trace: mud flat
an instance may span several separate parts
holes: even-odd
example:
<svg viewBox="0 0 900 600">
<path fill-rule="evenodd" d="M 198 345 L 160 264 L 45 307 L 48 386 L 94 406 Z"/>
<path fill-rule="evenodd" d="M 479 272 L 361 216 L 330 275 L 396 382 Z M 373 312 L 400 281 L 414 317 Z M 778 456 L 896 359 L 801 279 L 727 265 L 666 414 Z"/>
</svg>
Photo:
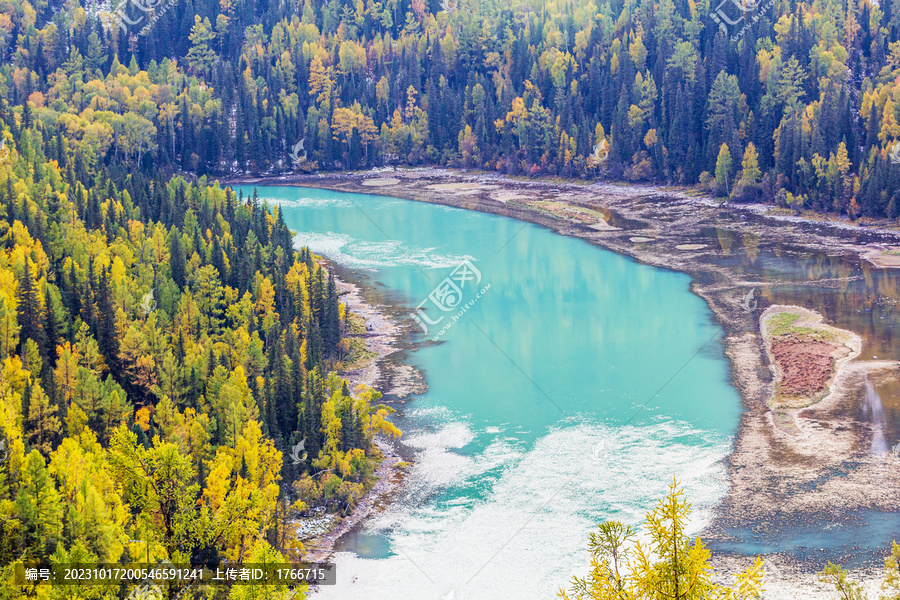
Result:
<svg viewBox="0 0 900 600">
<path fill-rule="evenodd" d="M 394 185 L 398 184 L 399 180 L 395 178 L 374 178 L 370 179 L 367 179 L 361 182 L 361 185 L 369 187 L 382 187 Z"/>
<path fill-rule="evenodd" d="M 873 264 L 879 267 L 886 268 L 895 268 L 900 267 L 900 247 L 877 247 L 867 250 L 862 256 Z"/>
<path fill-rule="evenodd" d="M 718 565 L 731 559 L 714 544 L 732 540 L 735 529 L 760 530 L 772 523 L 810 522 L 823 528 L 857 509 L 900 512 L 900 462 L 871 452 L 873 429 L 856 411 L 868 383 L 875 385 L 899 377 L 897 361 L 852 359 L 853 347 L 840 342 L 850 353 L 829 358 L 840 366 L 828 372 L 818 397 L 806 405 L 795 396 L 793 405 L 777 394 L 777 369 L 771 369 L 774 358 L 759 327 L 758 316 L 766 303 L 772 304 L 769 288 L 796 283 L 771 277 L 747 276 L 730 264 L 734 240 L 741 240 L 746 248 L 790 248 L 794 256 L 811 253 L 859 258 L 887 268 L 894 266 L 883 250 L 900 247 L 900 237 L 895 224 L 871 222 L 864 228 L 844 220 L 805 219 L 767 205 L 727 205 L 689 190 L 636 185 L 515 179 L 495 174 L 426 168 L 379 171 L 377 177 L 397 179 L 399 183 L 378 187 L 379 194 L 497 214 L 535 223 L 652 265 L 688 273 L 693 277 L 692 290 L 706 301 L 724 329 L 725 353 L 731 362 L 733 383 L 741 392 L 744 409 L 728 463 L 730 490 L 702 537 L 713 544 Z M 365 172 L 242 180 L 246 184 L 307 186 L 347 192 L 372 193 L 362 182 L 377 175 Z M 812 573 L 825 563 L 795 564 L 790 556 L 773 557 L 781 573 Z M 747 291 L 762 290 L 759 309 L 746 304 Z M 813 346 L 782 346 L 777 352 L 786 356 Z M 832 281 L 806 282 L 836 287 L 845 285 L 849 278 L 838 277 Z M 814 345 L 815 352 L 844 352 L 837 348 Z M 766 597 L 805 597 L 786 593 Z M 785 580 L 800 581 L 792 574 Z"/>
<path fill-rule="evenodd" d="M 900 376 L 900 365 L 895 361 L 856 361 L 863 343 L 857 334 L 822 323 L 822 315 L 801 307 L 775 305 L 768 308 L 760 317 L 762 340 L 773 378 L 761 384 L 760 395 L 767 403 L 745 412 L 731 459 L 732 490 L 720 515 L 720 525 L 730 522 L 770 520 L 784 522 L 794 518 L 808 521 L 810 515 L 830 514 L 838 521 L 841 512 L 861 508 L 895 511 L 897 507 L 898 481 L 900 462 L 887 455 L 871 453 L 872 431 L 848 417 L 848 405 L 864 393 L 866 380 L 878 382 Z M 745 346 L 754 340 L 746 340 L 742 345 L 734 345 L 732 356 L 745 388 L 754 389 L 753 372 L 758 366 Z"/>
<path fill-rule="evenodd" d="M 350 381 L 352 389 L 361 384 L 373 387 L 386 396 L 403 399 L 413 394 L 424 393 L 426 387 L 423 374 L 412 366 L 404 363 L 398 356 L 405 348 L 406 333 L 397 316 L 391 312 L 393 307 L 381 305 L 375 299 L 367 297 L 365 289 L 360 285 L 347 281 L 345 276 L 336 277 L 340 300 L 354 316 L 360 320 L 356 330 L 349 333 L 348 337 L 363 342 L 368 355 L 349 367 L 342 376 Z"/>
</svg>

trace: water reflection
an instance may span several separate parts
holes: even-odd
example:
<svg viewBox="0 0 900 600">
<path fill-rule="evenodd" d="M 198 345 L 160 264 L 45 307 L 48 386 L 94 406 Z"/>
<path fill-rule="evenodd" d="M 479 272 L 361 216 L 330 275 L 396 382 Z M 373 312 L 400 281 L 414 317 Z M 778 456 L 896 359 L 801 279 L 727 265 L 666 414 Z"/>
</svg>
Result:
<svg viewBox="0 0 900 600">
<path fill-rule="evenodd" d="M 757 285 L 760 310 L 774 304 L 798 305 L 819 312 L 828 324 L 857 333 L 864 340 L 860 360 L 900 360 L 900 336 L 896 335 L 900 301 L 900 269 L 882 269 L 843 249 L 832 253 L 815 251 L 752 234 L 739 235 L 737 231 L 722 227 L 706 229 L 690 242 L 712 244 L 722 251 L 701 258 L 708 264 L 728 267 L 736 279 Z M 752 554 L 781 551 L 818 568 L 828 559 L 852 566 L 872 564 L 900 533 L 900 515 L 875 509 L 861 508 L 829 518 L 827 513 L 809 515 L 807 519 L 785 521 L 748 519 L 742 528 L 727 527 L 728 539 L 714 544 L 716 549 Z M 862 423 L 871 423 L 871 436 L 863 450 L 870 455 L 887 456 L 900 439 L 900 380 L 873 377 L 873 382 L 866 378 L 865 391 L 855 405 L 836 409 L 844 418 Z M 851 460 L 809 485 L 818 485 L 829 479 L 845 477 L 856 462 Z M 873 232 L 859 231 L 845 234 L 851 242 L 863 243 L 881 242 Z M 746 327 L 758 330 L 758 311 L 755 318 L 747 320 Z M 812 227 L 797 225 L 797 230 Z"/>
<path fill-rule="evenodd" d="M 900 336 L 896 335 L 900 311 L 900 270 L 879 268 L 851 253 L 812 252 L 804 248 L 769 240 L 751 233 L 739 236 L 735 230 L 720 228 L 705 228 L 692 242 L 703 243 L 716 242 L 723 254 L 708 255 L 700 259 L 708 263 L 726 266 L 741 280 L 760 282 L 760 308 L 775 304 L 799 305 L 821 313 L 827 323 L 859 334 L 864 341 L 860 360 L 900 360 Z M 876 416 L 881 424 L 878 428 L 884 445 L 888 448 L 900 441 L 900 383 L 894 381 L 871 385 L 871 399 L 878 398 L 878 415 L 870 411 L 867 398 L 861 398 L 859 406 L 867 420 Z M 854 241 L 871 242 L 875 234 L 865 231 L 847 233 Z M 759 327 L 749 320 L 747 327 Z"/>
<path fill-rule="evenodd" d="M 870 454 L 874 456 L 887 454 L 888 449 L 885 434 L 886 419 L 884 407 L 880 396 L 873 385 L 866 376 L 865 385 L 864 415 L 872 424 L 872 437 L 870 449 Z"/>
</svg>

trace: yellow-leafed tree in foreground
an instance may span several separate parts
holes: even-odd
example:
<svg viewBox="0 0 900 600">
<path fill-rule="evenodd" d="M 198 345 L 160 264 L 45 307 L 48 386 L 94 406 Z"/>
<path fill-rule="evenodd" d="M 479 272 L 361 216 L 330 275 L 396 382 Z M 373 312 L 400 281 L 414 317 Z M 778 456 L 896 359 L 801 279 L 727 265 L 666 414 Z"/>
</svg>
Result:
<svg viewBox="0 0 900 600">
<path fill-rule="evenodd" d="M 709 550 L 699 538 L 691 539 L 685 532 L 691 505 L 683 498 L 684 492 L 679 487 L 677 480 L 673 480 L 668 493 L 646 516 L 647 541 L 636 540 L 637 530 L 620 522 L 614 521 L 602 523 L 596 532 L 590 534 L 591 571 L 585 578 L 573 578 L 570 591 L 560 590 L 559 597 L 569 600 L 749 600 L 759 599 L 763 590 L 763 561 L 758 557 L 747 570 L 737 575 L 737 582 L 731 587 L 714 582 Z"/>
</svg>

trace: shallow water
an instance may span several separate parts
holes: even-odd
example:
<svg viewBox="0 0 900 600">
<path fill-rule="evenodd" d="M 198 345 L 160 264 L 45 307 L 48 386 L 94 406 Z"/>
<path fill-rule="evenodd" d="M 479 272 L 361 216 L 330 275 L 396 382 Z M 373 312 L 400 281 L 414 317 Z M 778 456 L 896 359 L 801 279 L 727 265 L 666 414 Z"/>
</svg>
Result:
<svg viewBox="0 0 900 600">
<path fill-rule="evenodd" d="M 900 514 L 869 510 L 857 510 L 833 515 L 820 515 L 814 520 L 802 522 L 768 522 L 765 527 L 749 527 L 730 532 L 741 541 L 714 544 L 713 548 L 731 551 L 754 556 L 758 554 L 785 553 L 801 563 L 813 565 L 817 571 L 830 561 L 848 568 L 883 566 L 882 554 L 888 554 L 891 539 L 896 539 L 896 533 L 900 531 Z"/>
<path fill-rule="evenodd" d="M 770 304 L 798 305 L 820 312 L 826 323 L 858 333 L 864 340 L 860 360 L 900 360 L 900 269 L 880 269 L 855 254 L 814 252 L 752 234 L 741 234 L 726 228 L 711 229 L 698 240 L 718 246 L 724 255 L 705 256 L 702 260 L 726 266 L 744 280 L 762 282 L 757 291 L 760 311 Z M 891 381 L 872 387 L 870 394 L 859 399 L 858 416 L 861 421 L 873 421 L 879 451 L 882 443 L 890 449 L 900 441 L 900 382 Z M 842 237 L 860 244 L 885 241 L 866 229 L 845 231 Z M 877 401 L 874 414 L 867 403 Z M 817 230 L 816 225 L 803 225 L 805 229 Z M 748 320 L 748 327 L 756 326 Z"/>
<path fill-rule="evenodd" d="M 443 599 L 451 590 L 456 598 L 547 598 L 587 565 L 586 534 L 602 520 L 619 519 L 637 525 L 675 475 L 683 483 L 696 510 L 693 530 L 698 532 L 727 489 L 722 460 L 729 452 L 740 413 L 740 397 L 729 384 L 729 369 L 722 352 L 721 331 L 704 302 L 689 291 L 690 277 L 644 265 L 573 238 L 560 236 L 534 225 L 492 215 L 383 197 L 294 188 L 260 187 L 259 196 L 285 205 L 285 222 L 298 233 L 295 241 L 366 277 L 385 296 L 413 310 L 424 301 L 423 321 L 442 321 L 412 335 L 417 348 L 407 358 L 425 372 L 429 391 L 401 405 L 400 425 L 415 459 L 395 502 L 346 541 L 336 558 L 340 584 L 319 591 L 323 598 Z M 434 293 L 462 260 L 469 260 L 480 276 L 470 269 L 456 310 L 444 312 L 438 302 L 452 305 L 457 298 Z M 431 340 L 462 306 L 470 306 L 436 343 Z"/>
<path fill-rule="evenodd" d="M 759 311 L 772 304 L 798 305 L 820 312 L 826 323 L 858 333 L 863 341 L 860 360 L 900 360 L 900 337 L 897 333 L 900 320 L 900 269 L 879 269 L 853 252 L 812 252 L 769 238 L 719 228 L 706 230 L 699 239 L 718 248 L 725 255 L 705 256 L 703 260 L 726 266 L 745 281 L 758 281 Z M 710 544 L 714 551 L 723 550 L 748 554 L 782 552 L 816 570 L 829 561 L 852 567 L 879 566 L 892 541 L 900 539 L 900 514 L 862 508 L 848 513 L 830 514 L 825 510 L 803 522 L 750 522 L 745 529 L 726 528 L 729 540 Z M 848 411 L 847 417 L 868 425 L 868 454 L 891 460 L 900 440 L 900 381 L 889 380 L 876 386 L 868 381 L 856 407 Z M 845 241 L 861 244 L 895 242 L 865 229 L 843 231 Z M 795 227 L 818 232 L 818 225 L 808 224 Z M 842 478 L 847 472 L 833 472 L 828 478 Z M 851 460 L 844 469 L 863 468 Z M 757 326 L 748 319 L 747 328 Z"/>
</svg>

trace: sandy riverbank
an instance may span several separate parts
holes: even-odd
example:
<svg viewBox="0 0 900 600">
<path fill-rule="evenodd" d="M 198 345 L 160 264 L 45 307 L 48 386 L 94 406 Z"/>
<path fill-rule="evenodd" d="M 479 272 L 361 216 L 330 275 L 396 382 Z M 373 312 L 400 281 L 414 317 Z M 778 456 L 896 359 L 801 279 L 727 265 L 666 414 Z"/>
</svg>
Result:
<svg viewBox="0 0 900 600">
<path fill-rule="evenodd" d="M 642 185 L 582 184 L 551 181 L 514 180 L 495 174 L 463 173 L 441 169 L 413 169 L 242 181 L 270 185 L 298 185 L 350 192 L 381 194 L 498 214 L 536 223 L 653 265 L 689 273 L 693 278 L 692 290 L 705 300 L 725 330 L 725 351 L 732 364 L 733 382 L 742 394 L 744 410 L 728 465 L 731 489 L 704 536 L 707 540 L 723 539 L 729 527 L 772 521 L 808 521 L 813 515 L 839 515 L 859 508 L 900 511 L 900 463 L 868 452 L 872 430 L 847 407 L 857 404 L 867 379 L 874 382 L 898 376 L 898 365 L 890 361 L 850 361 L 834 379 L 827 398 L 797 413 L 797 430 L 777 426 L 777 409 L 768 404 L 774 393 L 774 379 L 755 315 L 750 315 L 742 303 L 747 291 L 762 288 L 762 303 L 772 282 L 747 279 L 718 259 L 730 256 L 733 239 L 772 240 L 811 252 L 876 257 L 876 250 L 899 245 L 897 232 L 869 226 L 865 230 L 845 221 L 807 220 L 759 205 L 725 206 L 711 199 Z M 805 581 L 801 587 L 816 598 L 815 578 L 799 576 L 810 573 L 811 565 L 794 565 L 789 557 L 771 556 L 771 564 L 782 573 L 794 573 L 785 581 Z M 805 597 L 799 586 L 795 591 L 766 597 Z M 847 231 L 864 231 L 863 242 L 847 237 Z"/>
</svg>

